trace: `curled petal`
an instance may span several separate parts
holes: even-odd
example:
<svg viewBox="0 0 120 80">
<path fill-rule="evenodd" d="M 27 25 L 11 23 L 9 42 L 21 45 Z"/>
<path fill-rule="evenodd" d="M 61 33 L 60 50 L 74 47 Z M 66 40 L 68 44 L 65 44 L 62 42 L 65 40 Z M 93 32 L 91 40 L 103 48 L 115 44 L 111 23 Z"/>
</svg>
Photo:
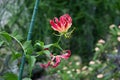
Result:
<svg viewBox="0 0 120 80">
<path fill-rule="evenodd" d="M 59 63 L 61 61 L 61 57 L 59 56 L 60 55 L 56 56 L 56 63 Z"/>
<path fill-rule="evenodd" d="M 61 55 L 61 58 L 68 59 L 71 55 L 71 51 L 69 50 L 64 51 L 67 53 Z"/>
<path fill-rule="evenodd" d="M 54 17 L 56 18 L 54 18 L 56 23 L 58 23 L 58 21 L 59 23 L 58 18 Z"/>
<path fill-rule="evenodd" d="M 44 68 L 48 68 L 48 65 L 49 67 L 51 62 L 50 61 L 46 64 L 40 64 L 40 67 Z"/>
<path fill-rule="evenodd" d="M 50 66 L 54 68 L 58 66 L 60 64 L 61 60 L 61 58 L 66 59 L 68 59 L 71 55 L 71 51 L 70 50 L 66 50 L 65 49 L 64 54 L 55 56 L 52 54 L 50 54 L 51 58 L 51 60 L 46 64 L 41 64 L 39 65 L 43 68 L 48 68 Z"/>
<path fill-rule="evenodd" d="M 53 20 L 50 20 L 50 23 L 53 29 L 57 31 L 58 29 L 57 25 L 55 24 Z"/>
<path fill-rule="evenodd" d="M 54 63 L 56 64 L 52 65 L 53 68 L 57 67 L 59 64 L 60 63 Z"/>
<path fill-rule="evenodd" d="M 54 68 L 58 66 L 61 60 L 61 57 L 59 56 L 55 56 L 55 60 L 53 65 L 51 66 Z"/>
<path fill-rule="evenodd" d="M 70 14 L 65 14 L 65 16 L 68 22 L 71 23 L 72 23 L 72 18 L 68 15 Z"/>
<path fill-rule="evenodd" d="M 51 28 L 52 26 L 53 30 L 60 32 L 63 30 L 60 28 L 60 26 L 59 22 L 55 23 L 57 22 L 54 22 L 54 20 L 51 20 L 50 19 Z M 55 19 L 55 21 L 57 21 L 57 19 Z"/>
</svg>

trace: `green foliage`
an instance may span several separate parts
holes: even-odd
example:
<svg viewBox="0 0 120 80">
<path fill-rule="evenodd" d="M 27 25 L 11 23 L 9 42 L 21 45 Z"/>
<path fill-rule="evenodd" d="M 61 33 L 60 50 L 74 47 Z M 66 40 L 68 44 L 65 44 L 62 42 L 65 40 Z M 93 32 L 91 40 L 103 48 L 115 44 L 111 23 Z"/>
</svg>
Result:
<svg viewBox="0 0 120 80">
<path fill-rule="evenodd" d="M 109 29 L 110 30 L 107 38 L 106 41 L 105 41 L 101 39 L 101 40 L 98 41 L 98 43 L 96 45 L 95 51 L 97 51 L 95 53 L 94 59 L 97 59 L 97 57 L 102 57 L 100 55 L 107 55 L 109 52 L 110 54 L 119 54 L 119 36 L 120 36 L 119 32 L 120 33 L 120 29 L 116 25 L 110 25 L 110 29 Z M 100 42 L 102 40 L 102 42 Z M 103 41 L 104 41 L 104 42 Z M 116 50 L 116 51 L 115 50 Z M 118 53 L 117 52 L 118 52 Z"/>
<path fill-rule="evenodd" d="M 11 42 L 12 38 L 11 37 L 8 33 L 4 32 L 1 32 L 0 34 L 5 38 L 6 42 L 9 42 L 7 43 Z"/>
<path fill-rule="evenodd" d="M 31 76 L 32 70 L 34 66 L 36 61 L 36 57 L 34 56 L 27 56 L 27 59 L 29 64 L 29 68 L 30 78 Z"/>
<path fill-rule="evenodd" d="M 6 80 L 17 80 L 19 78 L 15 75 L 17 74 L 10 73 L 7 73 L 2 77 Z"/>
<path fill-rule="evenodd" d="M 24 49 L 26 54 L 32 54 L 33 50 L 33 48 L 31 42 L 32 41 L 26 41 L 25 43 L 24 41 L 23 47 Z"/>
<path fill-rule="evenodd" d="M 113 23 L 117 25 L 118 25 L 120 20 L 119 14 L 120 4 L 119 0 L 110 1 L 108 0 L 100 1 L 102 0 L 92 0 L 88 1 L 84 0 L 77 0 L 75 1 L 71 0 L 67 1 L 63 0 L 56 0 L 52 1 L 46 0 L 41 0 L 38 10 L 38 13 L 35 22 L 35 28 L 34 28 L 32 37 L 33 43 L 37 40 L 46 41 L 46 39 L 49 35 L 50 39 L 50 42 L 55 42 L 57 38 L 54 37 L 50 34 L 53 34 L 53 32 L 50 27 L 49 20 L 56 16 L 57 17 L 58 17 L 63 14 L 67 13 L 71 15 L 73 20 L 73 25 L 71 26 L 76 28 L 73 34 L 71 39 L 69 41 L 69 46 L 66 48 L 70 47 L 73 53 L 78 54 L 86 61 L 87 60 L 86 58 L 90 59 L 92 57 L 88 54 L 93 54 L 93 49 L 97 40 L 100 38 L 104 38 L 104 34 L 105 36 L 108 32 L 108 27 L 106 27 Z M 34 6 L 34 0 L 29 1 L 29 0 L 24 1 L 22 0 L 19 4 L 19 0 L 16 1 L 18 9 L 17 7 L 15 10 L 14 6 L 5 6 L 9 11 L 10 9 L 10 13 L 13 14 L 8 20 L 8 22 L 3 28 L 3 30 L 5 30 L 9 32 L 18 31 L 19 29 L 19 34 L 24 35 L 23 37 L 24 37 L 24 40 L 26 40 L 26 37 L 25 37 L 27 34 L 28 28 L 30 21 Z M 63 46 L 64 46 L 68 43 L 64 43 Z M 49 42 L 48 39 L 45 43 Z M 9 0 L 8 3 L 10 5 Z M 22 2 L 22 6 L 21 4 Z M 12 8 L 12 12 L 11 10 Z"/>
<path fill-rule="evenodd" d="M 0 41 L 0 48 L 4 42 L 5 41 Z"/>
</svg>

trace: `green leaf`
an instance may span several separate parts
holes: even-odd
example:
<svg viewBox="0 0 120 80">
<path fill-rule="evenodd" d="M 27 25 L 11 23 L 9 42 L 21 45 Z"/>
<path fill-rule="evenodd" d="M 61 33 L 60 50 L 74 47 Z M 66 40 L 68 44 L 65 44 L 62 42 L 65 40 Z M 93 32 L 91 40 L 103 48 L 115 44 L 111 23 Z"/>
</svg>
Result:
<svg viewBox="0 0 120 80">
<path fill-rule="evenodd" d="M 41 51 L 37 52 L 38 55 L 40 55 L 44 54 L 44 51 Z"/>
<path fill-rule="evenodd" d="M 28 56 L 29 67 L 30 75 L 31 73 L 33 68 L 36 61 L 36 60 L 35 56 L 29 56 L 28 54 L 27 58 Z"/>
<path fill-rule="evenodd" d="M 30 54 L 33 52 L 33 48 L 31 42 L 32 41 L 26 41 L 23 45 L 23 47 L 25 51 L 25 53 Z"/>
<path fill-rule="evenodd" d="M 49 45 L 45 45 L 44 48 L 49 48 L 55 44 L 47 44 Z"/>
<path fill-rule="evenodd" d="M 4 41 L 0 40 L 0 47 L 3 45 Z"/>
<path fill-rule="evenodd" d="M 38 41 L 35 45 L 42 47 L 44 47 L 44 42 L 39 41 L 39 43 Z"/>
<path fill-rule="evenodd" d="M 9 36 L 11 35 L 5 32 L 2 32 L 1 35 L 9 42 L 11 42 L 12 38 L 13 37 Z"/>
<path fill-rule="evenodd" d="M 15 60 L 22 56 L 22 54 L 18 52 L 16 52 L 12 54 L 12 60 Z"/>
<path fill-rule="evenodd" d="M 51 54 L 49 50 L 44 50 L 44 52 L 46 55 L 46 56 L 50 58 L 50 54 Z"/>
<path fill-rule="evenodd" d="M 54 42 L 53 46 L 58 48 L 62 50 L 62 49 L 59 44 L 55 43 Z"/>
<path fill-rule="evenodd" d="M 46 54 L 46 56 L 50 57 L 51 52 L 48 50 L 45 50 L 37 52 L 38 55 L 41 55 Z"/>
<path fill-rule="evenodd" d="M 21 40 L 23 39 L 21 34 L 18 34 L 20 33 L 16 30 L 17 31 L 13 31 L 11 35 L 15 37 L 16 39 L 20 41 Z"/>
<path fill-rule="evenodd" d="M 46 55 L 50 55 L 51 54 L 49 50 L 45 50 L 43 51 Z"/>
<path fill-rule="evenodd" d="M 17 80 L 18 78 L 16 74 L 11 73 L 7 73 L 2 77 L 6 80 Z"/>
<path fill-rule="evenodd" d="M 44 48 L 56 47 L 60 49 L 62 49 L 59 45 L 58 43 L 53 43 L 55 44 L 49 44 L 44 46 Z"/>
</svg>

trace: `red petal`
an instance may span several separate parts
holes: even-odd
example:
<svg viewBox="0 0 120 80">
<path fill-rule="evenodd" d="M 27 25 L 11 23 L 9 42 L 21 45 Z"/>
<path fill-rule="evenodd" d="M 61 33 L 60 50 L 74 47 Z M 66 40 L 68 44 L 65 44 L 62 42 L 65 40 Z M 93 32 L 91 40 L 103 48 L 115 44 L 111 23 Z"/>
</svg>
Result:
<svg viewBox="0 0 120 80">
<path fill-rule="evenodd" d="M 49 65 L 50 67 L 50 62 L 46 63 L 48 64 L 40 64 L 40 67 L 44 68 L 48 68 Z"/>
<path fill-rule="evenodd" d="M 58 18 L 54 17 L 56 18 L 54 18 L 56 23 L 58 23 L 58 21 L 59 23 Z"/>
<path fill-rule="evenodd" d="M 54 68 L 58 66 L 59 64 L 60 63 L 55 63 L 52 67 Z"/>
<path fill-rule="evenodd" d="M 56 61 L 58 64 L 61 60 L 61 57 L 59 56 L 60 55 L 56 56 Z"/>
<path fill-rule="evenodd" d="M 61 58 L 68 59 L 71 55 L 71 51 L 70 50 L 66 50 L 66 53 L 61 55 Z"/>
<path fill-rule="evenodd" d="M 54 65 L 51 66 L 54 68 L 58 66 L 61 60 L 60 56 L 56 56 L 56 61 Z"/>
<path fill-rule="evenodd" d="M 52 26 L 53 30 L 60 32 L 62 31 L 61 26 L 60 28 L 61 24 L 60 26 L 59 22 L 54 23 L 54 21 L 52 20 L 50 20 L 51 28 Z M 56 19 L 55 21 L 57 21 Z"/>
<path fill-rule="evenodd" d="M 58 31 L 58 27 L 57 26 L 54 22 L 53 20 L 50 20 L 51 27 L 55 30 Z"/>
<path fill-rule="evenodd" d="M 65 14 L 64 16 L 65 16 L 67 21 L 70 23 L 72 23 L 72 19 L 69 14 Z"/>
</svg>

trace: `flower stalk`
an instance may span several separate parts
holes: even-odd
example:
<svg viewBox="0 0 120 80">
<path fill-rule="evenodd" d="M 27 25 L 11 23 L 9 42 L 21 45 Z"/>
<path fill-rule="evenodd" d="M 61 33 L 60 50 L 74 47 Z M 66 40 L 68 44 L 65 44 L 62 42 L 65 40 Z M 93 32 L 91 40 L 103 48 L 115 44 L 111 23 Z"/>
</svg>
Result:
<svg viewBox="0 0 120 80">
<path fill-rule="evenodd" d="M 62 58 L 63 59 L 68 59 L 71 55 L 71 51 L 69 50 L 63 50 L 59 45 L 60 39 L 61 41 L 62 36 L 66 36 L 68 34 L 69 35 L 74 31 L 68 32 L 68 31 L 72 24 L 72 19 L 69 14 L 65 14 L 61 16 L 59 17 L 61 18 L 54 17 L 54 19 L 50 20 L 50 24 L 52 29 L 60 33 L 58 34 L 60 35 L 56 35 L 60 37 L 59 38 L 57 42 L 56 43 L 57 48 L 58 48 L 62 51 L 60 55 L 53 55 L 52 53 L 47 56 L 50 56 L 50 60 L 45 64 L 40 64 L 40 67 L 45 68 L 51 67 L 55 68 L 56 67 L 60 64 Z"/>
<path fill-rule="evenodd" d="M 31 38 L 31 36 L 34 24 L 35 18 L 38 8 L 38 7 L 40 0 L 36 0 L 36 3 L 35 4 L 33 13 L 30 25 L 28 34 L 27 39 L 28 42 Z M 22 80 L 22 76 L 24 68 L 25 60 L 25 53 L 23 53 L 22 56 L 21 62 L 19 75 L 18 80 Z"/>
</svg>

